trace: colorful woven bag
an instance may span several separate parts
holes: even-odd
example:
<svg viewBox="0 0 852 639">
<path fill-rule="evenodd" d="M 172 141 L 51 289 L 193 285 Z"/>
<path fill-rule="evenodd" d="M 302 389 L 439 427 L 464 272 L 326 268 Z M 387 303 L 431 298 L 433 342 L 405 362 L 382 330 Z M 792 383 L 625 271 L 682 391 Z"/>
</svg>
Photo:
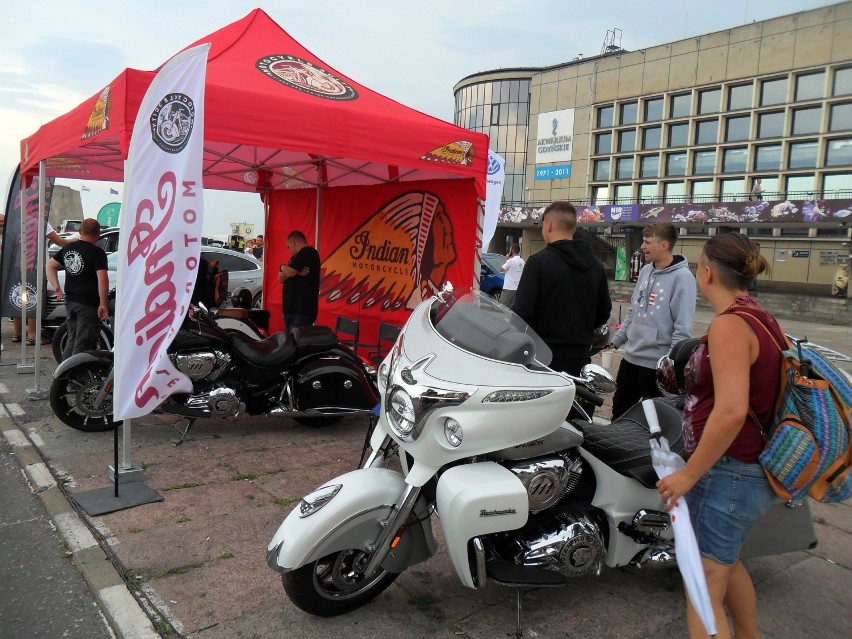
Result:
<svg viewBox="0 0 852 639">
<path fill-rule="evenodd" d="M 774 334 L 753 314 L 735 310 L 735 314 L 746 315 L 758 320 L 782 353 L 783 359 L 780 389 L 772 422 L 764 431 L 766 442 L 760 461 L 776 493 L 787 501 L 802 499 L 806 494 L 823 503 L 840 502 L 852 496 L 852 450 L 850 446 L 852 414 L 852 385 L 846 376 L 818 351 L 801 341 L 794 346 L 787 340 L 783 347 Z"/>
</svg>

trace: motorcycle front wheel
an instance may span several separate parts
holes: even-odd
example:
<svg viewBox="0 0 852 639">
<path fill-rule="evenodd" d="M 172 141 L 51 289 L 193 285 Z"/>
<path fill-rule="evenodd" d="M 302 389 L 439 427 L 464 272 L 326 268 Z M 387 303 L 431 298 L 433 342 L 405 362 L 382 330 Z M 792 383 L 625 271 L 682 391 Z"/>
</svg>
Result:
<svg viewBox="0 0 852 639">
<path fill-rule="evenodd" d="M 366 566 L 369 556 L 364 551 L 352 549 L 334 553 L 296 570 L 282 574 L 282 581 L 284 589 L 290 599 L 297 607 L 310 614 L 325 617 L 336 616 L 353 610 L 369 602 L 386 589 L 397 578 L 398 574 L 380 570 L 369 580 L 364 579 L 362 572 Z"/>
<path fill-rule="evenodd" d="M 117 425 L 113 417 L 113 401 L 112 388 L 106 394 L 100 406 L 95 407 L 95 401 L 108 378 L 113 364 L 107 361 L 94 361 L 76 366 L 53 380 L 50 389 L 50 405 L 55 415 L 65 424 L 75 429 L 86 432 L 99 432 L 111 430 Z"/>
</svg>

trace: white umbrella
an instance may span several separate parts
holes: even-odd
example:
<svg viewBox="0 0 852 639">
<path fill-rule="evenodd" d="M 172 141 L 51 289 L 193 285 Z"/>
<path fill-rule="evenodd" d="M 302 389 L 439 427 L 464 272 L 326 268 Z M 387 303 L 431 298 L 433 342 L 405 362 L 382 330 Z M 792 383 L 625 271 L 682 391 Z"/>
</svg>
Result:
<svg viewBox="0 0 852 639">
<path fill-rule="evenodd" d="M 707 632 L 711 637 L 716 635 L 715 617 L 710 598 L 696 538 L 692 527 L 687 502 L 681 497 L 669 512 L 673 527 L 677 564 L 682 576 L 691 603 L 701 619 Z M 653 438 L 650 441 L 652 465 L 660 478 L 670 475 L 685 466 L 684 460 L 676 453 L 671 451 L 669 443 L 666 438 L 662 436 L 654 402 L 649 399 L 642 402 L 643 409 Z"/>
</svg>

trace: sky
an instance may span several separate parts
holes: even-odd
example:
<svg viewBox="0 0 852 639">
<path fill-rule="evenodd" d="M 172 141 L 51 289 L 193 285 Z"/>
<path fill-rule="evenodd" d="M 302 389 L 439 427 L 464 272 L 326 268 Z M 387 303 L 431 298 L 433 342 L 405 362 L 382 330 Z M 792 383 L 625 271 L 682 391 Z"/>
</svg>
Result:
<svg viewBox="0 0 852 639">
<path fill-rule="evenodd" d="M 427 3 L 385 0 L 301 2 L 278 0 L 259 5 L 286 31 L 328 65 L 364 85 L 414 109 L 453 122 L 453 85 L 464 77 L 477 72 L 504 67 L 540 67 L 569 61 L 579 54 L 588 57 L 598 54 L 609 29 L 621 29 L 623 49 L 635 50 L 779 16 L 834 4 L 833 0 L 598 0 L 591 11 L 589 1 L 567 0 L 431 0 Z M 0 181 L 7 185 L 19 157 L 20 141 L 46 123 L 92 97 L 125 68 L 154 69 L 191 42 L 245 16 L 260 4 L 241 0 L 89 0 L 77 3 L 64 0 L 0 0 Z M 257 194 L 206 191 L 204 234 L 228 234 L 231 222 L 255 223 L 255 233 L 263 231 L 263 209 Z M 85 216 L 94 217 L 103 204 L 121 199 L 122 183 L 87 182 L 81 195 Z M 59 181 L 75 189 L 82 187 L 80 181 Z"/>
</svg>

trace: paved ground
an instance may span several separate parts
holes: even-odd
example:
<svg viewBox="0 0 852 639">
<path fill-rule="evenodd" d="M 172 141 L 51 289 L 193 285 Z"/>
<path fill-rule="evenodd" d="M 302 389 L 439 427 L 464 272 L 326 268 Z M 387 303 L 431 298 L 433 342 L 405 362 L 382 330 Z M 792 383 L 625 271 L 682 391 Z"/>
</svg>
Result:
<svg viewBox="0 0 852 639">
<path fill-rule="evenodd" d="M 287 637 L 325 638 L 345 634 L 350 639 L 384 636 L 406 638 L 449 637 L 488 639 L 513 635 L 516 619 L 515 591 L 490 583 L 482 592 L 461 588 L 442 549 L 432 559 L 409 570 L 372 604 L 343 617 L 323 620 L 306 615 L 291 605 L 283 592 L 278 576 L 265 566 L 264 553 L 267 542 L 299 497 L 328 479 L 357 465 L 366 426 L 364 420 L 350 419 L 316 431 L 282 417 L 199 421 L 183 446 L 172 446 L 180 419 L 155 415 L 133 421 L 133 459 L 145 469 L 145 483 L 165 496 L 161 501 L 84 521 L 104 539 L 107 551 L 84 540 L 88 530 L 68 526 L 65 516 L 74 511 L 60 499 L 59 488 L 70 493 L 111 486 L 106 473 L 112 458 L 112 434 L 85 434 L 67 428 L 52 416 L 48 402 L 24 400 L 24 389 L 32 387 L 33 375 L 19 375 L 14 365 L 0 366 L 7 415 L 0 420 L 6 439 L 23 451 L 32 442 L 58 481 L 46 489 L 31 478 L 64 534 L 72 536 L 73 559 L 93 586 L 103 607 L 102 593 L 109 592 L 105 613 L 126 637 L 153 636 L 151 623 L 121 606 L 112 606 L 116 575 L 127 574 L 134 590 L 144 591 L 180 635 L 201 639 Z M 758 589 L 761 629 L 767 638 L 810 637 L 845 639 L 852 636 L 852 621 L 848 613 L 852 583 L 852 504 L 812 507 L 820 544 L 817 549 L 748 561 Z M 686 637 L 682 588 L 676 571 L 605 570 L 600 578 L 580 578 L 565 588 L 523 590 L 525 637 L 558 638 L 588 637 Z M 784 322 L 786 331 L 852 355 L 852 340 L 848 328 Z M 18 361 L 18 350 L 8 351 L 9 322 L 2 321 L 6 363 Z M 700 311 L 695 332 L 702 331 L 711 317 Z M 34 457 L 18 455 L 33 477 Z M 168 624 L 161 620 L 157 629 L 167 634 Z M 45 361 L 44 373 L 49 373 L 53 365 Z M 60 592 L 56 604 L 67 603 Z M 113 554 L 118 570 L 107 559 Z"/>
</svg>

